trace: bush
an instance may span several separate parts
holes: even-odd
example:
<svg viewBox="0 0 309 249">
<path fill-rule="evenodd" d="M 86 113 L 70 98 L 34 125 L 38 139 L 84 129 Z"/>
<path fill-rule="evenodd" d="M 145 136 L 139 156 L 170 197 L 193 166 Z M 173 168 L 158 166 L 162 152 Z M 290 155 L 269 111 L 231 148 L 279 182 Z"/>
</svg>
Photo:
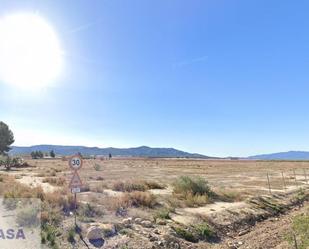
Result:
<svg viewBox="0 0 309 249">
<path fill-rule="evenodd" d="M 142 182 L 138 181 L 129 181 L 127 182 L 118 182 L 114 183 L 113 188 L 113 190 L 118 191 L 125 192 L 142 191 L 146 191 L 147 189 L 145 185 Z"/>
<path fill-rule="evenodd" d="M 68 242 L 73 243 L 75 243 L 75 228 L 70 228 L 68 231 L 67 238 Z"/>
<path fill-rule="evenodd" d="M 144 181 L 144 183 L 147 187 L 147 189 L 163 189 L 166 187 L 157 182 L 153 181 Z"/>
<path fill-rule="evenodd" d="M 174 193 L 179 194 L 184 196 L 191 195 L 204 195 L 211 196 L 214 194 L 213 193 L 210 188 L 207 181 L 200 177 L 190 178 L 192 177 L 186 176 L 181 176 L 175 181 L 173 185 L 174 187 Z"/>
<path fill-rule="evenodd" d="M 127 206 L 138 207 L 142 206 L 145 207 L 152 208 L 157 204 L 155 196 L 147 192 L 135 191 L 133 191 L 135 192 L 123 194 L 125 195 L 121 197 L 123 202 L 128 204 L 127 205 Z"/>
<path fill-rule="evenodd" d="M 176 233 L 179 237 L 184 239 L 190 242 L 196 243 L 197 241 L 198 243 L 198 238 L 188 229 L 186 229 L 181 227 L 178 227 L 174 228 L 174 229 Z"/>
<path fill-rule="evenodd" d="M 124 192 L 141 191 L 145 191 L 151 189 L 164 189 L 164 186 L 156 182 L 152 181 L 147 181 L 135 180 L 137 181 L 133 181 L 121 182 L 121 181 L 114 183 L 113 188 L 113 190 L 118 191 Z"/>
<path fill-rule="evenodd" d="M 66 179 L 63 177 L 48 177 L 44 178 L 42 182 L 44 183 L 48 183 L 55 186 L 64 186 L 66 182 Z"/>
<path fill-rule="evenodd" d="M 184 201 L 185 205 L 189 207 L 196 207 L 205 205 L 210 203 L 213 201 L 207 196 L 209 195 L 194 195 L 190 193 L 186 195 Z"/>
<path fill-rule="evenodd" d="M 170 210 L 165 208 L 158 210 L 154 215 L 154 220 L 161 219 L 170 219 Z"/>
<path fill-rule="evenodd" d="M 215 233 L 211 227 L 205 222 L 186 227 L 178 226 L 173 228 L 178 236 L 188 241 L 195 243 L 199 241 L 200 240 L 205 240 L 207 241 L 215 237 Z"/>
<path fill-rule="evenodd" d="M 126 208 L 133 207 L 145 207 L 152 208 L 157 204 L 156 197 L 152 194 L 147 192 L 135 191 L 134 192 L 126 193 L 119 197 L 115 197 L 109 198 L 108 202 L 110 207 L 118 212 L 118 210 L 123 210 L 123 212 Z"/>
<path fill-rule="evenodd" d="M 102 165 L 96 163 L 94 166 L 95 171 L 101 171 L 102 169 Z"/>
<path fill-rule="evenodd" d="M 213 230 L 208 224 L 204 222 L 205 223 L 198 224 L 194 226 L 194 227 L 198 234 L 200 238 L 200 239 L 205 240 L 207 240 L 213 237 L 215 234 Z"/>
<path fill-rule="evenodd" d="M 94 217 L 103 215 L 103 212 L 99 209 L 94 206 L 90 205 L 92 204 L 87 203 L 86 204 L 81 206 L 80 210 L 78 211 L 79 215 L 84 216 L 88 218 L 92 218 Z"/>
</svg>

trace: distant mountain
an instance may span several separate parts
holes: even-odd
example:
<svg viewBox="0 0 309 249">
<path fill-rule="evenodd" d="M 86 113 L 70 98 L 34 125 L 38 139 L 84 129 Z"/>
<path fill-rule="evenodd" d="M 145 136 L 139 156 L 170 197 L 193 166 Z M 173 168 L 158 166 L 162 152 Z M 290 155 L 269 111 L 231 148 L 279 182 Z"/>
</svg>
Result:
<svg viewBox="0 0 309 249">
<path fill-rule="evenodd" d="M 288 152 L 282 152 L 270 154 L 265 154 L 252 156 L 248 157 L 249 159 L 264 160 L 309 160 L 309 152 L 303 151 L 290 151 Z"/>
<path fill-rule="evenodd" d="M 16 146 L 12 146 L 12 150 L 10 152 L 11 155 L 22 155 L 29 154 L 33 151 L 39 150 L 43 152 L 49 152 L 52 150 L 58 155 L 63 155 L 63 156 L 75 154 L 79 152 L 83 155 L 102 155 L 107 156 L 110 152 L 113 156 L 134 157 L 171 157 L 194 158 L 202 158 L 206 159 L 211 157 L 199 154 L 186 152 L 174 149 L 175 148 L 153 148 L 145 146 L 138 147 L 134 148 L 100 148 L 96 147 L 74 146 L 48 145 L 34 145 L 36 146 L 22 147 Z"/>
</svg>

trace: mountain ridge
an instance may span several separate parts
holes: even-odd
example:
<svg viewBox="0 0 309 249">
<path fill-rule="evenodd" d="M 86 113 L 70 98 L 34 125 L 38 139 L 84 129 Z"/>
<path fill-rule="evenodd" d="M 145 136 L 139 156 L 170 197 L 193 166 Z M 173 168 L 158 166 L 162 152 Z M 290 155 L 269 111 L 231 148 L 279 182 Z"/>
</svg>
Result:
<svg viewBox="0 0 309 249">
<path fill-rule="evenodd" d="M 84 155 L 99 155 L 106 156 L 110 154 L 114 156 L 139 157 L 174 157 L 197 158 L 202 158 L 206 159 L 215 157 L 212 157 L 196 153 L 191 153 L 176 149 L 172 148 L 154 148 L 146 146 L 142 146 L 129 148 L 116 148 L 112 147 L 102 148 L 97 147 L 77 146 L 55 145 L 41 144 L 43 145 L 23 146 L 12 146 L 12 150 L 10 152 L 11 155 L 22 155 L 29 154 L 33 151 L 38 150 L 44 152 L 49 152 L 52 150 L 58 155 L 65 156 L 80 153 Z"/>
<path fill-rule="evenodd" d="M 261 154 L 247 157 L 249 158 L 247 159 L 264 160 L 309 160 L 309 152 L 307 151 L 298 151 L 290 150 L 292 151 L 282 152 L 273 153 L 265 154 Z"/>
</svg>

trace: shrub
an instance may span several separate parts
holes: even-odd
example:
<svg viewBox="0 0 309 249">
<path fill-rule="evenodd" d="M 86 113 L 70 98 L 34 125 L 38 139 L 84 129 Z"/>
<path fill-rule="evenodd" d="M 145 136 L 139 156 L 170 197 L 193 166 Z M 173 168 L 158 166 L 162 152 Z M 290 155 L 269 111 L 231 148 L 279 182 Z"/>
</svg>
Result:
<svg viewBox="0 0 309 249">
<path fill-rule="evenodd" d="M 153 208 L 157 203 L 156 198 L 153 194 L 146 192 L 136 191 L 128 193 L 124 193 L 122 196 L 116 197 L 110 197 L 108 202 L 110 207 L 110 208 L 114 209 L 118 213 L 119 210 L 122 210 L 122 212 L 125 212 L 126 208 L 133 207 L 144 207 Z"/>
<path fill-rule="evenodd" d="M 163 189 L 166 187 L 161 184 L 157 182 L 153 181 L 144 181 L 144 183 L 147 187 L 147 189 Z"/>
<path fill-rule="evenodd" d="M 68 230 L 67 239 L 70 243 L 75 243 L 75 228 L 71 228 Z"/>
<path fill-rule="evenodd" d="M 210 188 L 207 181 L 200 177 L 190 178 L 192 177 L 186 176 L 181 176 L 175 181 L 173 185 L 174 187 L 174 193 L 186 196 L 189 194 L 192 195 L 206 195 L 211 196 L 214 194 L 213 193 Z"/>
<path fill-rule="evenodd" d="M 96 163 L 94 166 L 95 171 L 101 171 L 102 169 L 102 165 Z"/>
<path fill-rule="evenodd" d="M 215 234 L 213 230 L 208 224 L 204 222 L 205 223 L 198 224 L 194 226 L 194 227 L 198 234 L 201 239 L 206 240 L 207 240 L 213 237 Z"/>
<path fill-rule="evenodd" d="M 182 238 L 190 242 L 196 243 L 197 241 L 198 243 L 198 238 L 188 229 L 187 229 L 180 227 L 175 227 L 174 229 L 177 235 Z"/>
<path fill-rule="evenodd" d="M 88 203 L 86 204 L 81 206 L 79 212 L 78 210 L 79 215 L 86 216 L 84 217 L 92 218 L 94 217 L 103 215 L 103 212 L 99 209 L 95 207 Z"/>
<path fill-rule="evenodd" d="M 199 241 L 200 240 L 207 240 L 211 239 L 215 237 L 215 233 L 211 227 L 205 222 L 186 227 L 178 226 L 173 228 L 178 236 L 188 241 L 195 243 Z"/>
<path fill-rule="evenodd" d="M 189 207 L 193 207 L 202 206 L 210 203 L 213 201 L 207 196 L 209 195 L 194 195 L 190 193 L 186 195 L 184 201 L 185 205 Z"/>
<path fill-rule="evenodd" d="M 151 189 L 163 189 L 164 187 L 164 186 L 156 182 L 152 181 L 144 181 L 138 180 L 134 181 L 130 180 L 132 181 L 121 182 L 121 181 L 114 183 L 113 188 L 113 190 L 118 191 L 126 192 L 139 191 L 145 191 Z"/>
<path fill-rule="evenodd" d="M 47 177 L 43 179 L 43 183 L 48 183 L 55 186 L 64 186 L 66 182 L 66 179 L 63 177 Z"/>
<path fill-rule="evenodd" d="M 217 194 L 217 198 L 222 201 L 229 202 L 234 202 L 241 201 L 243 200 L 245 196 L 243 195 L 246 194 L 238 191 L 237 191 L 222 189 L 218 191 L 220 192 L 216 192 Z"/>
<path fill-rule="evenodd" d="M 139 191 L 146 191 L 147 189 L 145 185 L 142 182 L 138 181 L 129 181 L 127 182 L 118 182 L 114 183 L 113 188 L 113 190 L 118 191 L 126 192 Z"/>
<path fill-rule="evenodd" d="M 135 192 L 123 194 L 125 195 L 120 198 L 122 198 L 122 202 L 127 203 L 127 206 L 130 207 L 130 206 L 134 207 L 138 207 L 142 206 L 145 207 L 152 208 L 157 204 L 155 196 L 147 192 L 135 191 L 133 191 Z"/>
<path fill-rule="evenodd" d="M 154 215 L 154 220 L 161 219 L 170 219 L 170 210 L 165 208 L 158 210 Z"/>
</svg>

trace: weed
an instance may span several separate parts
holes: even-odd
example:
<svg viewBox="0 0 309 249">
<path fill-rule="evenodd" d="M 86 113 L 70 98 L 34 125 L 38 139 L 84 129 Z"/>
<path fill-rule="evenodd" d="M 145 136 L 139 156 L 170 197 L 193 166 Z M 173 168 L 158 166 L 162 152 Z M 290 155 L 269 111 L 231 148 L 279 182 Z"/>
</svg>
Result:
<svg viewBox="0 0 309 249">
<path fill-rule="evenodd" d="M 198 243 L 198 239 L 187 227 L 187 229 L 180 227 L 174 227 L 174 229 L 177 235 L 182 238 L 190 242 L 196 243 L 197 241 Z"/>
<path fill-rule="evenodd" d="M 309 214 L 307 213 L 308 214 L 299 215 L 295 217 L 294 217 L 292 225 L 292 233 L 288 234 L 286 237 L 286 238 L 292 246 L 293 244 L 294 246 L 294 234 L 298 243 L 298 248 L 300 249 L 304 249 L 309 248 Z"/>
</svg>

